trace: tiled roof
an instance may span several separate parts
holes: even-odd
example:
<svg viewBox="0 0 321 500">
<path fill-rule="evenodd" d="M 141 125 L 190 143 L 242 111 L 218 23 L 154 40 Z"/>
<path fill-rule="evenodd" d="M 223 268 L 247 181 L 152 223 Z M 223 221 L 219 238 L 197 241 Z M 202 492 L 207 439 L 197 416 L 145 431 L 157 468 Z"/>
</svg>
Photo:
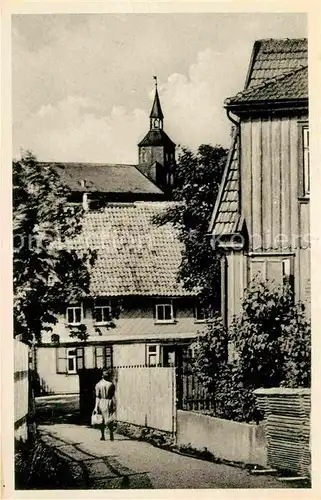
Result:
<svg viewBox="0 0 321 500">
<path fill-rule="evenodd" d="M 299 68 L 308 64 L 308 46 L 307 39 L 271 39 L 259 40 L 255 42 L 252 55 L 252 62 L 250 66 L 246 84 L 245 87 L 255 86 L 263 82 L 263 81 Z"/>
<path fill-rule="evenodd" d="M 78 249 L 90 248 L 97 250 L 97 259 L 91 272 L 91 281 L 90 290 L 92 296 L 104 296 L 108 297 L 137 295 L 138 296 L 190 296 L 195 294 L 184 289 L 182 283 L 178 283 L 176 279 L 181 259 L 182 245 L 179 241 L 172 225 L 158 226 L 152 222 L 153 217 L 161 213 L 174 202 L 137 202 L 130 204 L 109 204 L 103 211 L 90 212 L 86 214 L 82 233 L 69 243 L 70 247 Z"/>
<path fill-rule="evenodd" d="M 59 174 L 64 182 L 69 186 L 72 191 L 78 191 L 110 193 L 162 194 L 162 191 L 139 171 L 135 165 L 121 164 L 67 163 L 54 162 L 56 163 L 51 163 Z M 39 164 L 50 164 L 43 162 Z"/>
<path fill-rule="evenodd" d="M 163 130 L 150 130 L 138 145 L 139 147 L 146 146 L 162 146 L 166 145 L 175 146 L 175 144 L 168 136 Z"/>
<path fill-rule="evenodd" d="M 307 99 L 308 97 L 308 67 L 301 67 L 301 68 L 293 70 L 285 74 L 282 74 L 267 80 L 256 86 L 251 86 L 242 92 L 240 92 L 234 97 L 226 99 L 225 104 L 228 105 L 245 102 L 276 101 Z"/>
<path fill-rule="evenodd" d="M 240 218 L 240 196 L 239 198 L 240 182 L 238 157 L 239 151 L 239 137 L 236 131 L 229 154 L 215 206 L 209 230 L 212 231 L 216 235 L 230 235 L 235 233 L 238 229 Z"/>
</svg>

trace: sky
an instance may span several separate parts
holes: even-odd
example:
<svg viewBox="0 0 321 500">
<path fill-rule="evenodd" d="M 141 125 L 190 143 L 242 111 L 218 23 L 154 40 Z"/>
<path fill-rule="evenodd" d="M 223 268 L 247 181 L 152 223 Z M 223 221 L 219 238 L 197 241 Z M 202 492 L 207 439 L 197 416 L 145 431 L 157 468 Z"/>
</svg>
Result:
<svg viewBox="0 0 321 500">
<path fill-rule="evenodd" d="M 40 161 L 63 161 L 117 163 L 137 163 L 137 144 L 149 130 L 149 116 L 154 94 L 154 75 L 158 76 L 158 88 L 164 115 L 164 129 L 177 145 L 195 150 L 201 144 L 218 144 L 229 147 L 231 125 L 224 109 L 224 99 L 243 89 L 254 41 L 263 38 L 298 38 L 307 36 L 306 16 L 302 14 L 220 14 L 216 13 L 194 14 L 129 14 L 25 14 L 12 16 L 12 100 L 13 122 L 13 156 L 18 159 L 22 150 L 32 150 Z"/>
</svg>

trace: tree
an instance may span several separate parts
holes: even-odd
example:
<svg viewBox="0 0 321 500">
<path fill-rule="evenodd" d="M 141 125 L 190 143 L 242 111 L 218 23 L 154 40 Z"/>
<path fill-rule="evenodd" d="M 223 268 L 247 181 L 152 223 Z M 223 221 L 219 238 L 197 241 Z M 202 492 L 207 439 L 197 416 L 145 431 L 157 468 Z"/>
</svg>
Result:
<svg viewBox="0 0 321 500">
<path fill-rule="evenodd" d="M 83 297 L 89 292 L 90 268 L 94 263 L 96 253 L 88 249 L 83 251 L 73 249 L 70 241 L 82 231 L 83 210 L 81 206 L 71 206 L 67 202 L 70 191 L 61 181 L 59 176 L 51 166 L 39 165 L 34 155 L 27 151 L 19 161 L 13 162 L 13 274 L 14 296 L 14 336 L 20 336 L 24 342 L 40 341 L 42 332 L 52 330 L 52 326 L 57 322 L 56 315 L 64 310 L 66 302 Z M 81 338 L 84 339 L 86 335 L 81 331 Z"/>
<path fill-rule="evenodd" d="M 175 206 L 168 209 L 165 214 L 156 218 L 155 222 L 159 224 L 172 223 L 178 231 L 178 236 L 184 245 L 182 260 L 178 275 L 178 279 L 182 281 L 186 289 L 191 290 L 195 288 L 200 289 L 200 297 L 205 307 L 216 305 L 215 309 L 219 309 L 220 287 L 220 267 L 219 258 L 211 246 L 208 231 L 210 221 L 222 176 L 228 151 L 220 146 L 201 145 L 195 154 L 184 148 L 176 166 L 175 175 L 175 187 L 172 194 L 173 200 L 178 202 Z"/>
</svg>

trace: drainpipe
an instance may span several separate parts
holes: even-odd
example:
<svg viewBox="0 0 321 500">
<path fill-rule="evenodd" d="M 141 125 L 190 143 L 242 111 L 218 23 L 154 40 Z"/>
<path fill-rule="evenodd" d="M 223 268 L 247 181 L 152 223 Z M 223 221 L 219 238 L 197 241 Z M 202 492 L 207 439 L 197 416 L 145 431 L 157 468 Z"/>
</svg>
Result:
<svg viewBox="0 0 321 500">
<path fill-rule="evenodd" d="M 231 112 L 228 108 L 227 111 L 226 109 L 228 119 L 232 122 L 234 126 L 238 127 L 240 122 L 241 121 L 236 121 L 233 117 L 232 119 Z"/>
</svg>

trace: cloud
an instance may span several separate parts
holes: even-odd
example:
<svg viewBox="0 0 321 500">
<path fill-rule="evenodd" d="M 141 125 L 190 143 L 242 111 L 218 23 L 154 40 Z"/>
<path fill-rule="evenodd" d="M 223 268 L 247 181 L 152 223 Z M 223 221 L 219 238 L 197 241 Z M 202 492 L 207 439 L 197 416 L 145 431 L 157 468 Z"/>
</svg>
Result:
<svg viewBox="0 0 321 500">
<path fill-rule="evenodd" d="M 137 144 L 148 130 L 149 125 L 148 110 L 137 109 L 131 110 L 121 106 L 114 106 L 109 115 L 102 115 L 99 103 L 92 99 L 76 96 L 69 96 L 55 104 L 43 105 L 16 129 L 14 135 L 14 152 L 17 157 L 20 148 L 32 150 L 41 161 L 73 161 L 137 163 Z M 175 73 L 169 76 L 167 82 L 160 86 L 160 95 L 165 117 L 165 129 L 176 143 L 194 149 L 203 143 L 207 143 L 229 145 L 229 124 L 223 109 L 223 101 L 225 97 L 225 77 L 221 69 L 218 75 L 217 64 L 220 55 L 208 49 L 199 53 L 196 62 L 189 67 L 188 75 Z M 154 94 L 154 88 L 149 95 L 151 105 Z"/>
<path fill-rule="evenodd" d="M 178 74 L 172 74 L 161 88 L 162 102 L 165 116 L 169 118 L 166 123 L 167 130 L 177 142 L 194 150 L 201 144 L 205 143 L 229 145 L 230 137 L 230 124 L 224 109 L 224 99 L 230 95 L 226 93 L 226 82 L 233 72 L 231 66 L 233 59 L 229 62 L 229 53 L 215 53 L 211 48 L 199 53 L 196 62 L 190 66 L 188 75 Z M 246 59 L 248 55 L 248 45 L 240 48 L 240 58 Z M 236 93 L 244 81 L 236 77 L 234 87 Z M 229 85 L 232 90 L 234 85 Z"/>
<path fill-rule="evenodd" d="M 148 121 L 148 116 L 144 111 L 137 109 L 129 113 L 124 107 L 113 107 L 109 116 L 101 117 L 95 113 L 99 111 L 98 104 L 89 99 L 74 96 L 70 96 L 59 102 L 56 106 L 50 105 L 43 106 L 25 122 L 14 135 L 14 156 L 19 156 L 20 148 L 32 150 L 40 161 L 79 161 L 90 162 L 127 163 L 137 163 L 137 148 L 138 138 L 144 134 Z"/>
</svg>

